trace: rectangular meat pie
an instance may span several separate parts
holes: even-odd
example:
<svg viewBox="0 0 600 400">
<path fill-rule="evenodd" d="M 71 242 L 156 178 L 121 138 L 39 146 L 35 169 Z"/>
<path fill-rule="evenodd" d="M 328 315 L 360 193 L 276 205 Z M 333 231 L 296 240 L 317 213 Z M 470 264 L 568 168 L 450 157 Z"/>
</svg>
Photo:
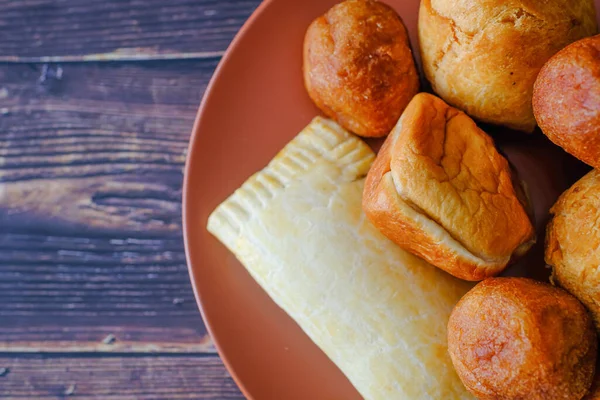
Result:
<svg viewBox="0 0 600 400">
<path fill-rule="evenodd" d="M 253 176 L 209 216 L 208 229 L 232 251 L 271 298 L 293 318 L 304 331 L 344 373 L 365 399 L 393 400 L 398 399 L 471 399 L 456 375 L 447 351 L 446 326 L 452 308 L 471 286 L 457 279 L 404 251 L 378 232 L 365 217 L 361 207 L 364 179 L 374 158 L 372 150 L 362 141 L 327 119 L 316 119 L 285 147 L 265 169 Z"/>
</svg>

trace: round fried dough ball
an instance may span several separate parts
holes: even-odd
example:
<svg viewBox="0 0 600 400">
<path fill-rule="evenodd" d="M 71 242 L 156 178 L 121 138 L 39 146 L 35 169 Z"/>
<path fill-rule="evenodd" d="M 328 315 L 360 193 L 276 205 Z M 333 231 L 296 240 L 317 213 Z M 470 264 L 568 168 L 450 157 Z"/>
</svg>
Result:
<svg viewBox="0 0 600 400">
<path fill-rule="evenodd" d="M 546 232 L 545 255 L 546 263 L 553 267 L 553 281 L 574 295 L 591 311 L 597 327 L 600 331 L 600 251 L 600 232 L 598 228 L 598 222 L 600 218 L 600 171 L 594 170 L 586 175 L 565 192 L 561 196 L 550 211 L 553 217 L 548 226 Z"/>
<path fill-rule="evenodd" d="M 345 128 L 359 135 L 367 137 L 382 137 L 389 133 L 412 98 L 419 91 L 419 81 L 406 29 L 397 13 L 390 7 L 378 1 L 366 0 L 346 0 L 332 8 L 309 26 L 304 43 L 304 82 L 309 95 L 316 105 L 329 117 L 334 119 Z"/>
<path fill-rule="evenodd" d="M 596 168 L 600 168 L 600 34 L 571 44 L 551 58 L 543 67 L 537 79 L 534 87 L 533 106 L 535 117 L 544 134 L 555 143 L 579 159 Z"/>
<path fill-rule="evenodd" d="M 448 326 L 448 346 L 450 355 L 457 372 L 467 389 L 480 399 L 581 400 L 591 386 L 594 373 L 597 346 L 595 329 L 586 309 L 577 299 L 561 289 L 525 278 L 491 278 L 480 283 L 463 297 L 452 312 Z"/>
</svg>

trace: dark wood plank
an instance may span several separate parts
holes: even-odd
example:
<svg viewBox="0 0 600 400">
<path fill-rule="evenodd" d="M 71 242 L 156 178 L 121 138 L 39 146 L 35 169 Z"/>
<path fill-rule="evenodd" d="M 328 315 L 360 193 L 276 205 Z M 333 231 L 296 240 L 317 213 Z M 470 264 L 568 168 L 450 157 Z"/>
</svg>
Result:
<svg viewBox="0 0 600 400">
<path fill-rule="evenodd" d="M 130 63 L 49 65 L 0 65 L 0 322 L 0 351 L 173 351 L 214 352 L 194 301 L 186 267 L 181 230 L 181 188 L 187 143 L 200 98 L 216 64 L 215 60 L 193 61 Z M 110 333 L 117 337 L 115 344 L 107 345 L 101 342 Z"/>
<path fill-rule="evenodd" d="M 242 24 L 259 4 L 261 0 L 222 1 L 218 0 L 22 0 L 0 0 L 0 61 L 63 61 L 143 59 L 160 58 L 200 58 L 220 56 Z"/>
<path fill-rule="evenodd" d="M 189 283 L 182 245 L 179 237 L 155 239 L 119 237 L 115 235 L 104 237 L 79 237 L 42 234 L 19 234 L 5 233 L 0 236 L 0 351 L 26 352 L 47 351 L 60 351 L 203 352 L 215 352 L 200 318 Z M 101 341 L 111 334 L 117 339 L 114 343 L 106 344 Z"/>
<path fill-rule="evenodd" d="M 214 356 L 204 357 L 109 357 L 99 358 L 86 356 L 78 357 L 12 357 L 0 356 L 0 369 L 7 368 L 0 378 L 0 399 L 68 399 L 149 400 L 202 399 L 236 400 L 244 398 L 218 358 Z"/>
</svg>

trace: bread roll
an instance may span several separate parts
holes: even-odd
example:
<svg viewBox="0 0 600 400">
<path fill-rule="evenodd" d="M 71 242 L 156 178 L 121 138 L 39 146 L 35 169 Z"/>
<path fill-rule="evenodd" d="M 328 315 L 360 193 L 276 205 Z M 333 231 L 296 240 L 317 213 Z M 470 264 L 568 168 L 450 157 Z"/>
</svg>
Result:
<svg viewBox="0 0 600 400">
<path fill-rule="evenodd" d="M 590 387 L 594 373 L 597 346 L 596 335 L 591 318 L 581 303 L 566 292 L 550 285 L 523 278 L 493 278 L 482 282 L 462 298 L 453 311 L 448 324 L 448 338 L 449 352 L 457 372 L 468 390 L 480 399 L 488 400 L 581 400 Z"/>
<path fill-rule="evenodd" d="M 463 110 L 476 119 L 528 132 L 532 132 L 536 125 L 531 104 L 534 81 L 540 69 L 549 58 L 566 45 L 584 37 L 595 34 L 597 29 L 594 0 L 422 0 L 419 17 L 419 38 L 424 71 L 435 92 L 450 104 Z"/>
<path fill-rule="evenodd" d="M 550 211 L 553 217 L 547 228 L 545 257 L 546 263 L 553 268 L 553 281 L 574 295 L 591 311 L 598 329 L 600 330 L 600 266 L 600 232 L 597 227 L 600 219 L 600 172 L 594 170 L 585 176 L 564 193 Z"/>
<path fill-rule="evenodd" d="M 495 148 L 492 139 L 465 114 L 432 95 L 421 93 L 414 97 L 394 129 L 385 142 L 367 177 L 362 205 L 370 220 L 384 234 L 403 248 L 457 277 L 468 280 L 479 280 L 498 274 L 513 260 L 523 255 L 535 241 L 535 233 L 526 209 L 526 199 L 519 198 L 508 162 Z"/>
<path fill-rule="evenodd" d="M 359 135 L 369 137 L 380 137 L 388 134 L 413 96 L 419 91 L 419 80 L 405 27 L 396 12 L 385 4 L 370 0 L 347 0 L 333 7 L 324 15 L 316 19 L 309 27 L 304 41 L 304 81 L 308 93 L 317 106 L 328 116 L 334 119 L 345 128 Z"/>
<path fill-rule="evenodd" d="M 579 159 L 596 168 L 600 168 L 600 35 L 589 38 L 583 39 L 568 46 L 553 57 L 544 65 L 537 79 L 534 87 L 533 106 L 536 119 L 543 132 L 555 143 Z"/>
<path fill-rule="evenodd" d="M 366 400 L 417 399 L 473 399 L 458 380 L 447 352 L 446 325 L 453 306 L 471 286 L 454 278 L 394 245 L 374 228 L 362 213 L 361 202 L 364 177 L 375 155 L 367 145 L 329 120 L 317 118 L 283 149 L 266 168 L 253 176 L 209 216 L 208 229 L 232 251 L 272 299 L 295 320 L 306 333 L 340 369 Z"/>
</svg>

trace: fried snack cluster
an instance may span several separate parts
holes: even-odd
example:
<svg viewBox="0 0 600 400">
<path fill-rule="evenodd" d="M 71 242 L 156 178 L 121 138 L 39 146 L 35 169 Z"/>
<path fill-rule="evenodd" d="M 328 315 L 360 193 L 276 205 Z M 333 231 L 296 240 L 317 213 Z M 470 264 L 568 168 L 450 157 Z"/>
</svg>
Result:
<svg viewBox="0 0 600 400">
<path fill-rule="evenodd" d="M 448 322 L 448 351 L 462 384 L 479 399 L 530 400 L 592 400 L 600 397 L 599 383 L 592 386 L 597 356 L 597 332 L 600 326 L 600 172 L 593 171 L 562 195 L 551 211 L 552 219 L 547 229 L 545 259 L 553 269 L 553 283 L 561 288 L 523 278 L 494 278 L 529 251 L 536 240 L 531 203 L 524 182 L 475 121 L 500 125 L 524 132 L 532 132 L 537 124 L 552 141 L 591 166 L 600 168 L 600 36 L 589 37 L 597 33 L 595 0 L 420 0 L 418 32 L 423 71 L 435 94 L 419 93 L 419 78 L 405 25 L 392 8 L 375 0 L 346 0 L 316 19 L 307 30 L 304 43 L 304 82 L 310 98 L 325 114 L 360 137 L 387 137 L 366 177 L 361 207 L 373 226 L 400 247 L 462 280 L 481 281 L 458 302 Z"/>
</svg>

